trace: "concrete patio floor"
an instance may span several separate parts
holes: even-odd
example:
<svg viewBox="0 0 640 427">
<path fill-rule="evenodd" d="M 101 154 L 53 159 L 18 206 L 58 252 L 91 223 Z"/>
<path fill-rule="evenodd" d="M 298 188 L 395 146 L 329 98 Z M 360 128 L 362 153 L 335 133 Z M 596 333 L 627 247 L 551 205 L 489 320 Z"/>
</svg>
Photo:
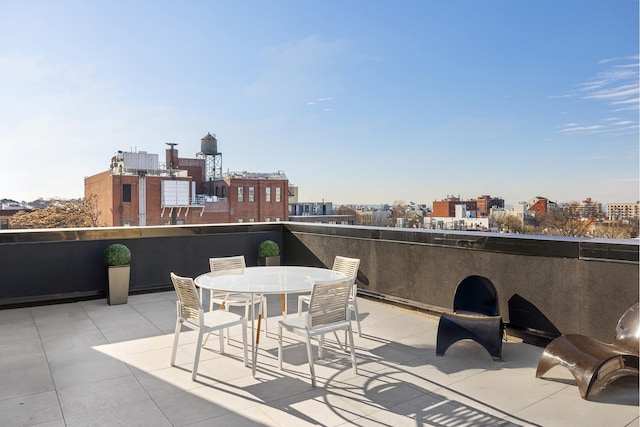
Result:
<svg viewBox="0 0 640 427">
<path fill-rule="evenodd" d="M 105 299 L 0 311 L 0 426 L 213 426 L 291 426 L 312 425 L 335 426 L 635 426 L 639 425 L 638 378 L 623 378 L 610 385 L 593 402 L 581 399 L 573 377 L 562 367 L 553 368 L 544 379 L 535 379 L 536 364 L 543 349 L 510 338 L 503 345 L 503 361 L 495 361 L 477 344 L 466 340 L 453 345 L 442 358 L 434 355 L 438 318 L 359 297 L 363 336 L 355 338 L 359 374 L 353 372 L 348 354 L 341 352 L 332 336 L 328 337 L 324 359 L 316 361 L 317 388 L 311 387 L 304 343 L 296 336 L 285 334 L 284 370 L 278 370 L 276 340 L 279 297 L 269 297 L 269 336 L 262 335 L 256 378 L 242 362 L 239 327 L 232 328 L 225 355 L 219 355 L 217 338 L 212 336 L 202 353 L 196 382 L 190 381 L 196 333 L 183 329 L 175 368 L 169 366 L 175 320 L 175 292 L 130 296 L 127 305 L 108 306 Z M 290 314 L 296 305 L 296 296 L 289 295 Z"/>
</svg>

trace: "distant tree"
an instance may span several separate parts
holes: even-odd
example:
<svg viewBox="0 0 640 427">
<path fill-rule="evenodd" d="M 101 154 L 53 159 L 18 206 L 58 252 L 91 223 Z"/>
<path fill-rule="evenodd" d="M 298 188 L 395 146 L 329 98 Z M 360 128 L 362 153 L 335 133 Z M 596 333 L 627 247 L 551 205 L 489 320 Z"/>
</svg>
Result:
<svg viewBox="0 0 640 427">
<path fill-rule="evenodd" d="M 507 215 L 504 219 L 500 229 L 514 233 L 523 233 L 525 229 L 522 219 L 514 215 Z"/>
<path fill-rule="evenodd" d="M 407 228 L 422 228 L 423 226 L 423 218 L 420 214 L 413 212 L 415 213 L 408 214 L 406 225 Z"/>
<path fill-rule="evenodd" d="M 630 223 L 621 221 L 607 221 L 607 222 L 597 225 L 592 236 L 599 238 L 628 239 L 634 238 L 638 237 L 638 221 L 634 221 Z"/>
<path fill-rule="evenodd" d="M 359 224 L 359 215 L 358 215 L 356 210 L 348 206 L 341 206 L 331 211 L 335 215 L 344 215 L 351 216 L 354 220 L 354 224 Z"/>
<path fill-rule="evenodd" d="M 96 227 L 100 226 L 98 219 L 101 214 L 97 207 L 97 195 L 91 195 L 85 199 L 79 199 L 49 204 L 46 208 L 40 209 L 36 209 L 30 212 L 25 211 L 21 211 L 13 215 L 10 219 L 10 228 L 18 229 L 21 228 L 33 229 L 38 228 L 67 228 L 90 227 Z"/>
<path fill-rule="evenodd" d="M 396 226 L 398 219 L 403 218 L 401 219 L 406 219 L 407 210 L 404 201 L 394 201 L 390 217 L 392 226 Z"/>
<path fill-rule="evenodd" d="M 490 219 L 498 230 L 502 230 L 506 219 L 511 214 L 505 211 L 495 211 L 490 214 Z"/>
<path fill-rule="evenodd" d="M 382 210 L 373 213 L 371 223 L 370 225 L 377 226 L 387 227 L 392 226 L 392 222 L 390 218 L 391 212 L 387 210 Z"/>
<path fill-rule="evenodd" d="M 550 210 L 542 216 L 540 225 L 544 234 L 577 237 L 584 237 L 589 233 L 594 223 L 592 220 L 583 220 L 581 213 L 580 204 L 577 202 L 571 202 L 563 206 L 558 206 Z"/>
</svg>

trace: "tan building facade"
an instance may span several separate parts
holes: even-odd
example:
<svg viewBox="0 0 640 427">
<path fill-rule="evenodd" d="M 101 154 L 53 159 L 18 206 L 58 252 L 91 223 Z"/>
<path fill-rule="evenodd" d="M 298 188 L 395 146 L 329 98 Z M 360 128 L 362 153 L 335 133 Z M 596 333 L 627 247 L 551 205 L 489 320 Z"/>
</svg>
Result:
<svg viewBox="0 0 640 427">
<path fill-rule="evenodd" d="M 635 203 L 611 203 L 607 204 L 606 211 L 607 219 L 612 220 L 627 220 L 635 218 L 640 218 L 640 201 Z"/>
</svg>

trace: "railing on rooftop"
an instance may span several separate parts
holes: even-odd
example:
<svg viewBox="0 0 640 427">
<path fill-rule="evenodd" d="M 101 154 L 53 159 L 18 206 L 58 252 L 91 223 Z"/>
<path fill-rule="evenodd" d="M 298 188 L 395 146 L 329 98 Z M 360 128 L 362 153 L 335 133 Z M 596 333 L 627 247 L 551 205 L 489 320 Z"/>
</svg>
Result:
<svg viewBox="0 0 640 427">
<path fill-rule="evenodd" d="M 169 271 L 192 277 L 208 270 L 208 257 L 244 254 L 248 265 L 257 265 L 257 246 L 265 239 L 275 240 L 281 245 L 283 265 L 331 266 L 335 254 L 361 258 L 358 282 L 360 294 L 438 313 L 450 309 L 456 285 L 467 276 L 476 274 L 489 278 L 498 290 L 501 314 L 512 330 L 527 337 L 551 337 L 563 333 L 581 333 L 607 341 L 620 315 L 639 298 L 638 240 L 621 241 L 517 235 L 502 235 L 477 232 L 424 230 L 285 222 L 179 226 L 95 228 L 88 229 L 0 230 L 0 308 L 74 300 L 106 297 L 107 284 L 102 252 L 109 243 L 118 242 L 127 244 L 132 251 L 131 293 L 171 290 Z"/>
</svg>

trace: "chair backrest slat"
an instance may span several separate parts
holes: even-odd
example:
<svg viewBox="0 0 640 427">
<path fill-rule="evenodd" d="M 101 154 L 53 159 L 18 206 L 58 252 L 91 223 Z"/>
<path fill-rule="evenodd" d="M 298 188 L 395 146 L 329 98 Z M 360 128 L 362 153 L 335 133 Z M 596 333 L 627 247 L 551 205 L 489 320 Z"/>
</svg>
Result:
<svg viewBox="0 0 640 427">
<path fill-rule="evenodd" d="M 352 277 L 355 282 L 360 262 L 360 259 L 350 258 L 345 257 L 341 256 L 336 256 L 333 265 L 332 270 L 344 274 L 349 277 Z"/>
<path fill-rule="evenodd" d="M 350 277 L 344 279 L 329 281 L 318 281 L 314 283 L 311 294 L 308 312 L 311 317 L 311 327 L 315 327 L 323 325 L 347 320 L 347 305 L 352 281 Z"/>
<path fill-rule="evenodd" d="M 355 297 L 357 292 L 357 286 L 356 282 L 357 274 L 359 269 L 360 259 L 344 257 L 342 256 L 336 256 L 333 265 L 332 270 L 344 274 L 352 279 L 351 297 Z"/>
<path fill-rule="evenodd" d="M 210 269 L 212 273 L 227 274 L 242 274 L 246 268 L 245 257 L 243 256 L 229 256 L 231 257 L 209 258 Z"/>
<path fill-rule="evenodd" d="M 200 319 L 200 314 L 202 311 L 202 306 L 193 279 L 188 277 L 177 276 L 172 272 L 170 275 L 179 300 L 179 315 L 186 321 L 199 325 Z"/>
</svg>

